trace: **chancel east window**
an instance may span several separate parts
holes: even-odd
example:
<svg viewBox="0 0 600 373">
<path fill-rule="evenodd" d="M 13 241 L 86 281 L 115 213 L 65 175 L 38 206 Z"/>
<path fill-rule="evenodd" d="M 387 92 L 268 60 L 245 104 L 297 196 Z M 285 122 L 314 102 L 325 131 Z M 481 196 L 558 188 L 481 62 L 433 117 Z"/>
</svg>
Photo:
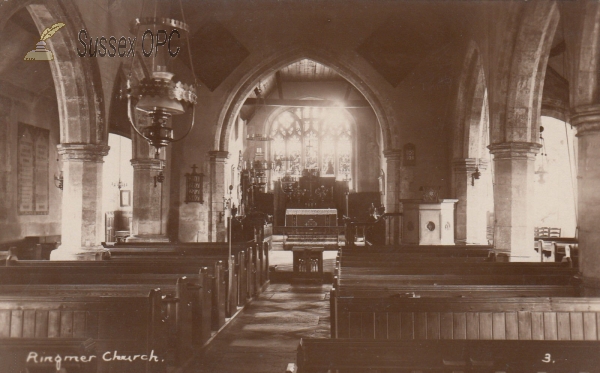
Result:
<svg viewBox="0 0 600 373">
<path fill-rule="evenodd" d="M 352 140 L 352 129 L 349 116 L 343 109 L 310 107 L 291 108 L 279 114 L 274 120 L 271 126 L 270 136 L 273 140 L 271 144 L 271 158 L 274 164 L 274 173 L 276 178 L 283 177 L 286 173 L 295 177 L 301 176 L 304 169 L 320 171 L 320 175 L 326 177 L 334 177 L 339 180 L 349 180 L 352 172 L 351 162 L 353 149 Z"/>
</svg>

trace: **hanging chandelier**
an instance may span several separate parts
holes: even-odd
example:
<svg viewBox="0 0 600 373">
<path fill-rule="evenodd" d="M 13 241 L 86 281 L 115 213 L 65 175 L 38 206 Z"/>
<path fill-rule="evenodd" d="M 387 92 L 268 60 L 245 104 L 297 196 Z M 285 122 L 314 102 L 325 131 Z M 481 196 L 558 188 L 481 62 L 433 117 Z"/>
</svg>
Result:
<svg viewBox="0 0 600 373">
<path fill-rule="evenodd" d="M 539 133 L 540 131 L 540 137 L 539 135 L 541 146 L 542 144 L 542 150 L 540 154 L 541 158 L 541 162 L 539 167 L 537 171 L 536 170 L 534 174 L 539 175 L 539 180 L 538 180 L 540 184 L 545 184 L 546 180 L 545 181 L 544 177 L 548 172 L 545 170 L 544 165 L 544 161 L 547 157 L 546 149 L 545 144 L 545 140 L 542 134 L 544 130 L 544 126 L 540 126 Z"/>
<path fill-rule="evenodd" d="M 178 11 L 181 21 L 174 18 L 159 17 L 158 14 L 165 15 L 172 14 L 169 2 L 154 0 L 155 4 L 148 6 L 147 1 L 143 3 L 140 17 L 135 19 L 132 23 L 132 32 L 140 43 L 137 51 L 140 58 L 132 58 L 127 80 L 128 104 L 127 108 L 129 121 L 135 132 L 155 148 L 155 158 L 159 158 L 161 148 L 186 137 L 194 126 L 196 98 L 196 77 L 194 72 L 188 36 L 189 27 L 185 22 L 183 9 L 180 0 Z M 172 66 L 174 61 L 181 51 L 180 42 L 185 39 L 191 72 L 194 81 L 190 84 L 173 81 Z M 192 113 L 191 121 L 186 132 L 179 138 L 174 138 L 174 131 L 171 124 L 173 116 L 182 114 L 191 109 Z M 134 65 L 138 60 L 141 65 L 139 71 L 143 71 L 144 77 L 135 82 L 133 75 Z M 135 116 L 138 111 L 143 115 Z M 146 119 L 142 119 L 145 113 Z"/>
</svg>

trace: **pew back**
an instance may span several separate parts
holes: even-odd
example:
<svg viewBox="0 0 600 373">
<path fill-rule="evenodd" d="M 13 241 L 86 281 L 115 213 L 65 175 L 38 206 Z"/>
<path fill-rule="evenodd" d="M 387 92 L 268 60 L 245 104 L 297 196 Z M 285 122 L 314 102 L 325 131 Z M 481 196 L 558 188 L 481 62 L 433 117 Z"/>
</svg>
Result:
<svg viewBox="0 0 600 373">
<path fill-rule="evenodd" d="M 396 372 L 477 372 L 484 373 L 507 372 L 594 372 L 600 365 L 600 354 L 598 354 L 598 342 L 578 341 L 447 341 L 440 340 L 422 341 L 380 341 L 312 339 L 302 338 L 297 353 L 298 373 L 311 373 L 334 371 L 339 373 Z"/>
<path fill-rule="evenodd" d="M 333 300 L 338 311 L 334 322 L 337 338 L 388 339 L 461 339 L 558 340 L 600 340 L 600 299 L 588 298 L 526 298 L 466 298 L 462 299 L 444 298 L 392 298 L 378 299 L 337 297 Z"/>
</svg>

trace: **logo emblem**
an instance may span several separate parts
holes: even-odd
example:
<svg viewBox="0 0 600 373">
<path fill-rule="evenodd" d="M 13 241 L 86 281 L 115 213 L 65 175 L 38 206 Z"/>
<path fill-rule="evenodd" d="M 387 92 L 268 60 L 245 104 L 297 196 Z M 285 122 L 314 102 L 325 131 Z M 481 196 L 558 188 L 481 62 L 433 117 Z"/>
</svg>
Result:
<svg viewBox="0 0 600 373">
<path fill-rule="evenodd" d="M 59 22 L 45 29 L 42 33 L 40 37 L 40 41 L 36 45 L 35 49 L 28 52 L 24 58 L 25 61 L 50 61 L 54 60 L 53 53 L 49 50 L 46 49 L 46 41 L 52 36 L 61 28 L 66 25 Z"/>
</svg>

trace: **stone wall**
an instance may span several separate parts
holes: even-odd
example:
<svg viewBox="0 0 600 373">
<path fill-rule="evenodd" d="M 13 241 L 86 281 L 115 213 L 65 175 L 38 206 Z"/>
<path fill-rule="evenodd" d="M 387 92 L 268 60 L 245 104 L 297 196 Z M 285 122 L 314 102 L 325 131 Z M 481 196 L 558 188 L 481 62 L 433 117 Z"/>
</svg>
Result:
<svg viewBox="0 0 600 373">
<path fill-rule="evenodd" d="M 0 243 L 4 243 L 19 240 L 28 236 L 45 236 L 61 234 L 61 209 L 62 197 L 61 190 L 55 187 L 53 177 L 59 173 L 57 158 L 56 147 L 59 141 L 59 120 L 56 100 L 43 96 L 37 95 L 25 90 L 14 87 L 0 91 L 0 238 Z M 17 151 L 18 126 L 19 122 L 50 130 L 48 183 L 49 199 L 49 211 L 47 215 L 19 215 L 17 209 L 18 198 Z M 0 82 L 6 86 L 9 84 Z"/>
</svg>

